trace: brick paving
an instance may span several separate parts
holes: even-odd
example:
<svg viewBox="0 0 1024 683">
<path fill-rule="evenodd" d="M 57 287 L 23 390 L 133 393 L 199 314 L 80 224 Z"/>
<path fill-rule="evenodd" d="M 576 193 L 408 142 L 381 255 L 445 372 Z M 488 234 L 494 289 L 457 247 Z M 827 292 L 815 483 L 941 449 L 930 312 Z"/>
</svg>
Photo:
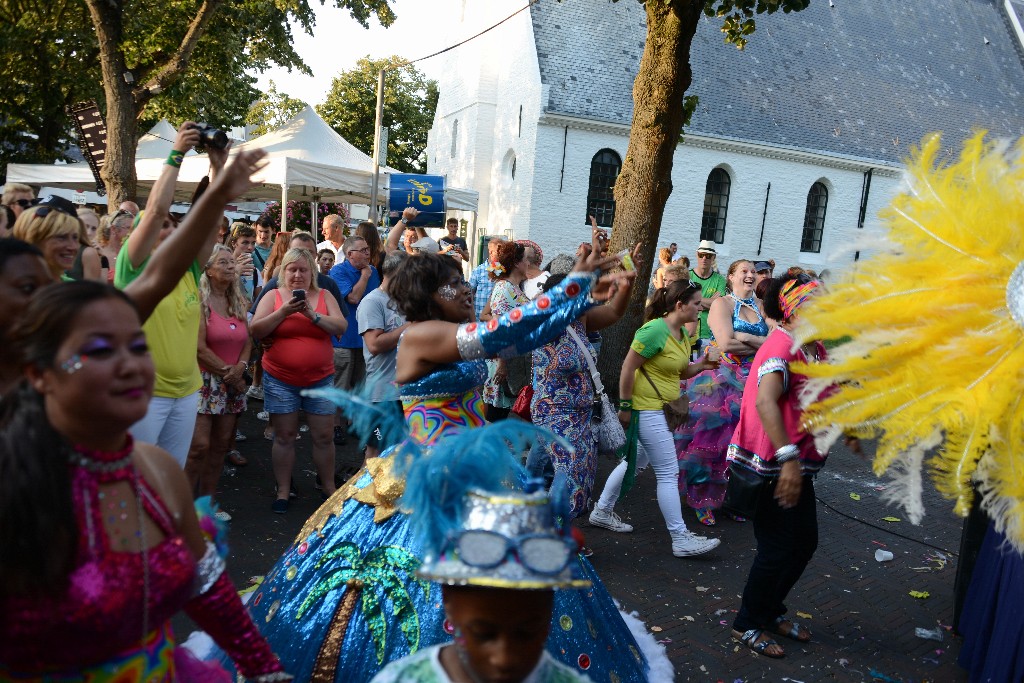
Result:
<svg viewBox="0 0 1024 683">
<path fill-rule="evenodd" d="M 798 619 L 815 633 L 810 645 L 780 639 L 788 655 L 780 661 L 758 656 L 730 638 L 731 624 L 755 549 L 752 527 L 723 517 L 712 529 L 702 528 L 687 509 L 686 522 L 690 529 L 723 539 L 720 547 L 701 558 L 673 558 L 655 497 L 653 472 L 645 472 L 617 510 L 636 530 L 631 534 L 618 534 L 581 523 L 588 544 L 596 551 L 591 559 L 611 593 L 630 611 L 634 610 L 664 644 L 679 681 L 788 681 L 792 683 L 819 681 L 967 681 L 967 675 L 954 664 L 961 640 L 944 628 L 942 643 L 916 637 L 916 628 L 949 627 L 953 613 L 953 585 L 962 521 L 950 513 L 950 505 L 933 492 L 926 493 L 927 516 L 921 526 L 912 526 L 901 512 L 880 502 L 877 481 L 867 462 L 841 451 L 834 455 L 816 481 L 820 538 L 818 551 L 788 600 L 791 615 L 798 611 L 811 616 Z M 249 440 L 238 445 L 251 464 L 242 468 L 225 468 L 219 499 L 224 508 L 232 514 L 230 572 L 239 585 L 267 571 L 321 501 L 315 488 L 308 435 L 299 442 L 295 479 L 300 497 L 286 515 L 272 514 L 273 480 L 270 468 L 270 443 L 262 438 L 263 423 L 254 418 L 262 403 L 253 401 L 241 424 Z M 358 461 L 352 438 L 337 450 L 339 464 Z M 877 563 L 873 556 L 878 547 L 894 553 L 893 562 Z M 606 459 L 600 464 L 599 487 L 613 464 Z M 192 630 L 185 617 L 178 617 L 178 633 Z M 910 597 L 911 590 L 929 592 L 928 599 Z M 887 515 L 901 518 L 900 522 L 882 521 Z"/>
</svg>

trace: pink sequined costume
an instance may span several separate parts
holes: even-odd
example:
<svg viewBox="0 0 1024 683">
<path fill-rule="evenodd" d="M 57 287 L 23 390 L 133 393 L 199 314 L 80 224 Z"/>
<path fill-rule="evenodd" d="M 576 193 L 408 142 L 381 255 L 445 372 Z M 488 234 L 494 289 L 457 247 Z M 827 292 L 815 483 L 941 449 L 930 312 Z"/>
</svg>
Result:
<svg viewBox="0 0 1024 683">
<path fill-rule="evenodd" d="M 199 673 L 191 669 L 186 677 L 182 667 L 195 667 L 195 659 L 176 649 L 169 619 L 182 608 L 224 648 L 247 676 L 258 681 L 282 681 L 291 679 L 248 617 L 224 569 L 224 561 L 209 540 L 205 556 L 197 563 L 184 539 L 177 532 L 166 507 L 135 468 L 130 457 L 134 446 L 130 437 L 126 448 L 114 454 L 76 449 L 71 466 L 71 489 L 79 531 L 76 561 L 63 591 L 43 596 L 12 595 L 0 599 L 0 681 L 79 681 L 94 682 L 198 680 Z M 141 552 L 119 552 L 111 548 L 103 523 L 104 514 L 127 514 L 104 499 L 104 486 L 118 482 L 128 483 L 147 514 L 165 538 Z M 223 680 L 224 673 L 203 671 L 202 680 Z"/>
</svg>

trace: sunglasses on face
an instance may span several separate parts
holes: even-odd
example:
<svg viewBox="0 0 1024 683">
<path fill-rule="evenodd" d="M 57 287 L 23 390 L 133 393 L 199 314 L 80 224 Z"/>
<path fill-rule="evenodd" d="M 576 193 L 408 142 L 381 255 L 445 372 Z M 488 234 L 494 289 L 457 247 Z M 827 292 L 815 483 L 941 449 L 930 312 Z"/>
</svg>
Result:
<svg viewBox="0 0 1024 683">
<path fill-rule="evenodd" d="M 23 209 L 29 208 L 35 204 L 36 200 L 27 199 L 22 198 L 13 202 Z"/>
</svg>

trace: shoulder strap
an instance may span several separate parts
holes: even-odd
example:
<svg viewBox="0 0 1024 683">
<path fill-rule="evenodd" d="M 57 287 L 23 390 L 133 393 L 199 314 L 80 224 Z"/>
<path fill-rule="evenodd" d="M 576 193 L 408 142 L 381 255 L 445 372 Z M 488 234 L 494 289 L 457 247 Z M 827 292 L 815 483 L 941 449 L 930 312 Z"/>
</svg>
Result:
<svg viewBox="0 0 1024 683">
<path fill-rule="evenodd" d="M 667 403 L 667 401 L 661 396 L 660 392 L 653 381 L 651 379 L 644 366 L 642 364 L 639 369 L 654 390 L 659 400 L 663 403 Z"/>
<path fill-rule="evenodd" d="M 604 393 L 604 388 L 602 383 L 591 353 L 586 347 L 577 332 L 570 326 L 566 328 L 566 332 L 571 336 L 580 349 L 587 362 L 590 374 L 595 390 L 595 394 L 599 395 Z"/>
</svg>

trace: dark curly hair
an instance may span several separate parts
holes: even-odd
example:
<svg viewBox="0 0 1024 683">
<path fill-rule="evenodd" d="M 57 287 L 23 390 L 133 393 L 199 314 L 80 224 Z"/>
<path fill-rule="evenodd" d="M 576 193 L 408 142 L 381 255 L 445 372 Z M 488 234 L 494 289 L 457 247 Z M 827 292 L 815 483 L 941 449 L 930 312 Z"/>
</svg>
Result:
<svg viewBox="0 0 1024 683">
<path fill-rule="evenodd" d="M 391 275 L 388 286 L 388 293 L 395 302 L 400 312 L 411 322 L 442 319 L 441 312 L 433 300 L 433 296 L 440 287 L 450 282 L 453 276 L 462 274 L 457 261 L 445 255 L 422 253 L 406 258 L 402 263 Z"/>
<path fill-rule="evenodd" d="M 813 280 L 803 272 L 795 275 L 786 273 L 788 274 L 766 280 L 763 282 L 768 283 L 762 298 L 764 311 L 766 316 L 780 322 L 784 322 L 786 318 L 782 310 L 779 298 L 783 287 L 789 282 L 793 280 L 797 280 L 802 284 Z"/>
<path fill-rule="evenodd" d="M 63 587 L 74 564 L 79 531 L 73 507 L 69 467 L 71 445 L 50 423 L 46 415 L 43 397 L 24 380 L 16 392 L 4 396 L 0 406 L 0 549 L 0 595 L 51 593 Z M 136 307 L 124 293 L 107 284 L 93 281 L 79 281 L 48 286 L 33 297 L 12 334 L 8 355 L 18 367 L 52 368 L 59 348 L 74 328 L 80 313 L 89 304 L 106 299 L 118 299 Z"/>
<path fill-rule="evenodd" d="M 494 260 L 501 264 L 505 271 L 500 276 L 491 271 L 489 274 L 490 279 L 495 280 L 508 276 L 511 272 L 513 268 L 525 258 L 525 246 L 515 242 L 505 241 L 500 243 L 496 249 L 496 256 Z"/>
</svg>

